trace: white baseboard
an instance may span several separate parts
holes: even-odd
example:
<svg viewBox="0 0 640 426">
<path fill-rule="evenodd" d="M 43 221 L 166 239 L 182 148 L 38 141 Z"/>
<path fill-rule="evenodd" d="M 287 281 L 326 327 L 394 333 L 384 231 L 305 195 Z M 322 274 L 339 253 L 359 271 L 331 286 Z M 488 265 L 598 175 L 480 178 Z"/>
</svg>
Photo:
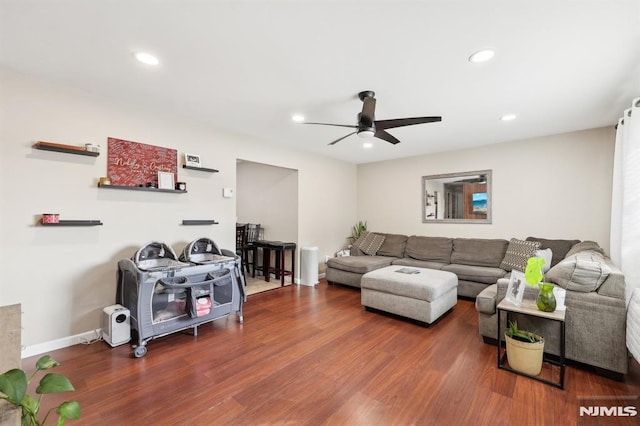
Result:
<svg viewBox="0 0 640 426">
<path fill-rule="evenodd" d="M 22 359 L 50 352 L 59 349 L 83 343 L 88 343 L 100 338 L 102 331 L 100 328 L 95 330 L 89 331 L 75 335 L 51 341 L 29 346 L 23 346 L 21 356 Z"/>
</svg>

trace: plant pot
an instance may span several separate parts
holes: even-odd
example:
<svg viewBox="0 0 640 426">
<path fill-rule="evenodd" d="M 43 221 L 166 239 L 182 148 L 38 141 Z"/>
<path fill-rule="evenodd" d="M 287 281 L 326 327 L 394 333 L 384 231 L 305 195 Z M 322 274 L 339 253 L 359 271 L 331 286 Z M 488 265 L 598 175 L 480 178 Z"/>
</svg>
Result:
<svg viewBox="0 0 640 426">
<path fill-rule="evenodd" d="M 544 349 L 544 341 L 541 337 L 541 340 L 533 343 L 520 341 L 505 335 L 507 357 L 509 365 L 512 369 L 528 375 L 535 376 L 539 375 L 541 371 Z"/>
</svg>

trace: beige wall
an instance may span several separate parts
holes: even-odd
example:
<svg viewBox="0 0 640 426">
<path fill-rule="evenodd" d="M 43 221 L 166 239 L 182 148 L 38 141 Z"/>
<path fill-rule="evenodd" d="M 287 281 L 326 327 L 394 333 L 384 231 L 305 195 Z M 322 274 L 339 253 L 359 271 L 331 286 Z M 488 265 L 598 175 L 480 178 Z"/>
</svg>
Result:
<svg viewBox="0 0 640 426">
<path fill-rule="evenodd" d="M 615 134 L 613 128 L 596 129 L 508 143 L 497 144 L 480 148 L 360 165 L 358 169 L 358 218 L 368 222 L 370 230 L 408 234 L 439 236 L 497 238 L 524 238 L 528 236 L 590 240 L 595 240 L 608 252 L 613 154 Z M 427 175 L 478 170 L 493 169 L 493 224 L 457 224 L 423 223 L 421 219 L 421 177 Z"/>
<path fill-rule="evenodd" d="M 356 165 L 322 157 L 284 150 L 212 128 L 205 125 L 130 107 L 125 103 L 102 99 L 5 71 L 0 71 L 0 267 L 4 274 L 0 282 L 0 305 L 22 303 L 23 346 L 41 345 L 99 328 L 102 308 L 115 302 L 117 260 L 132 256 L 139 247 L 152 240 L 160 240 L 180 251 L 191 240 L 205 236 L 214 239 L 220 247 L 233 249 L 235 242 L 236 198 L 222 198 L 222 187 L 236 188 L 236 162 L 238 158 L 298 170 L 297 243 L 318 246 L 321 253 L 332 253 L 341 246 L 351 225 L 356 219 Z M 179 168 L 179 180 L 187 183 L 187 195 L 97 189 L 97 178 L 106 174 L 106 146 L 108 136 L 177 149 L 181 165 L 183 152 L 200 154 L 205 167 L 219 169 L 220 173 L 213 174 Z M 92 142 L 102 146 L 101 155 L 96 158 L 41 151 L 31 148 L 39 140 L 76 145 Z M 59 212 L 62 219 L 101 219 L 104 226 L 46 228 L 35 224 L 43 212 Z M 215 219 L 221 224 L 210 226 L 181 226 L 182 219 Z"/>
</svg>

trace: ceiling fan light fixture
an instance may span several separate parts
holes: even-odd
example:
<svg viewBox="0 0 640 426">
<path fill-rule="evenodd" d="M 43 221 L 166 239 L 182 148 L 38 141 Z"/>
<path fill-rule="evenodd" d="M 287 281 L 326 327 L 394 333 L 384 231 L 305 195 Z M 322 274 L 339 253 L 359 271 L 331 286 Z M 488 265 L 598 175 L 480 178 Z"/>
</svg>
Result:
<svg viewBox="0 0 640 426">
<path fill-rule="evenodd" d="M 363 143 L 363 148 L 368 149 L 373 147 L 373 143 L 370 141 L 366 141 L 364 142 Z"/>
<path fill-rule="evenodd" d="M 492 59 L 495 55 L 495 51 L 492 49 L 484 49 L 478 51 L 474 53 L 468 58 L 469 62 L 474 63 L 481 63 L 486 62 Z"/>
<path fill-rule="evenodd" d="M 372 139 L 374 136 L 375 132 L 372 130 L 362 130 L 358 132 L 358 136 L 361 138 L 366 139 Z"/>
</svg>

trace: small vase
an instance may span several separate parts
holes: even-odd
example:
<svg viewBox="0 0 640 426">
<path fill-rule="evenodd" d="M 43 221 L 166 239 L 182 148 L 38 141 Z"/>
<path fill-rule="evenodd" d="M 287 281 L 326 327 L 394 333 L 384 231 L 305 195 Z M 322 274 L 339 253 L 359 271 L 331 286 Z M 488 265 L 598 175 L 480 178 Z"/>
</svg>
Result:
<svg viewBox="0 0 640 426">
<path fill-rule="evenodd" d="M 554 294 L 553 295 L 554 284 L 550 283 L 540 283 L 538 287 L 539 287 L 539 293 L 536 302 L 538 309 L 545 312 L 554 312 L 556 308 L 556 300 Z"/>
</svg>

